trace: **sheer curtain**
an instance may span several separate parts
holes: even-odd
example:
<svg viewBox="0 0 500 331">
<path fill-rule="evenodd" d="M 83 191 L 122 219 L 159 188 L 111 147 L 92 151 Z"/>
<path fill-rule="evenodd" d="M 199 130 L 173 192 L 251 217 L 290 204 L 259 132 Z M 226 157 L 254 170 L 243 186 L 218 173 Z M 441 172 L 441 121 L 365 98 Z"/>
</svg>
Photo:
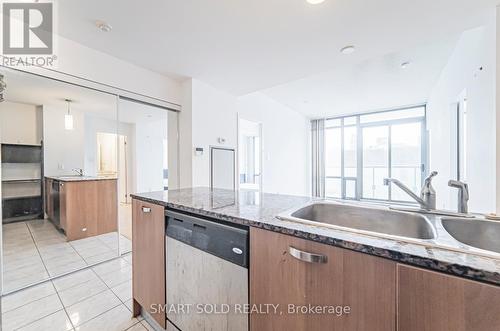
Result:
<svg viewBox="0 0 500 331">
<path fill-rule="evenodd" d="M 316 197 L 325 198 L 325 173 L 324 150 L 324 143 L 325 119 L 319 119 L 311 121 L 312 145 L 312 195 Z"/>
</svg>

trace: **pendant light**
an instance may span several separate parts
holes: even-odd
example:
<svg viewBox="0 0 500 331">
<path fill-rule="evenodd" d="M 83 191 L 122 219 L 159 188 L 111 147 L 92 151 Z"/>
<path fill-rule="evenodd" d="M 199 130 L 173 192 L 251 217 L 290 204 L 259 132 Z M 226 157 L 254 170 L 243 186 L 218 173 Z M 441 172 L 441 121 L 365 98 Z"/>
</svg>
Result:
<svg viewBox="0 0 500 331">
<path fill-rule="evenodd" d="M 72 100 L 68 99 L 64 99 L 67 103 L 67 114 L 65 114 L 65 129 L 68 130 L 72 130 L 74 129 L 74 125 L 73 116 L 71 113 L 70 105 L 71 105 Z"/>
</svg>

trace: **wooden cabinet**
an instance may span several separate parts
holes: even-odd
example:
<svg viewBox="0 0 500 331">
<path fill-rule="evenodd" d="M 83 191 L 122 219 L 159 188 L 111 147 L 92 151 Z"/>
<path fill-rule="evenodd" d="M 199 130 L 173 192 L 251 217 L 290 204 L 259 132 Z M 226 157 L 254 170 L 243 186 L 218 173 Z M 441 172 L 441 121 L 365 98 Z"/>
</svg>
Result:
<svg viewBox="0 0 500 331">
<path fill-rule="evenodd" d="M 278 314 L 251 314 L 250 327 L 253 331 L 279 330 L 296 331 L 314 330 L 339 330 L 346 331 L 353 330 L 390 331 L 396 329 L 396 263 L 376 257 L 260 229 L 250 228 L 250 304 L 279 304 Z M 322 307 L 335 306 L 350 307 L 350 312 L 338 317 L 335 313 L 289 313 L 288 304 L 305 306 L 309 305 Z M 314 253 L 317 263 L 305 262 L 291 255 L 290 248 L 296 249 L 295 253 L 307 258 L 307 253 Z M 323 256 L 327 261 L 321 261 Z"/>
<path fill-rule="evenodd" d="M 500 288 L 439 273 L 399 264 L 397 268 L 398 282 L 398 330 L 404 331 L 500 331 Z"/>
<path fill-rule="evenodd" d="M 164 312 L 151 313 L 151 305 L 165 305 L 166 300 L 165 283 L 165 224 L 164 207 L 157 205 L 133 199 L 132 244 L 133 282 L 134 316 L 140 315 L 140 306 L 145 310 L 164 328 L 166 327 L 166 318 Z"/>
<path fill-rule="evenodd" d="M 116 179 L 85 180 L 79 181 L 58 181 L 48 178 L 45 181 L 46 203 L 46 209 L 47 217 L 52 220 L 59 219 L 59 225 L 64 231 L 68 241 L 76 240 L 116 231 L 118 219 L 117 183 Z M 59 196 L 58 211 L 54 207 L 56 204 L 54 200 L 52 185 L 54 182 L 59 183 Z M 58 216 L 54 214 L 58 212 Z"/>
</svg>

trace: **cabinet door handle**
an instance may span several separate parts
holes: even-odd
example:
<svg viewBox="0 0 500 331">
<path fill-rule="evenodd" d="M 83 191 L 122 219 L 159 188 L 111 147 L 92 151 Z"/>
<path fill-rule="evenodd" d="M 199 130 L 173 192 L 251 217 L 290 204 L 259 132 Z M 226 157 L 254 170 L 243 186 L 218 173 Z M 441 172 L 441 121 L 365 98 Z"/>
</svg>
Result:
<svg viewBox="0 0 500 331">
<path fill-rule="evenodd" d="M 151 213 L 151 208 L 147 207 L 142 207 L 142 212 L 145 213 Z"/>
<path fill-rule="evenodd" d="M 289 250 L 290 255 L 299 260 L 302 261 L 309 263 L 315 263 L 322 264 L 327 263 L 327 256 L 324 255 L 311 253 L 299 250 L 291 246 L 290 245 Z"/>
</svg>

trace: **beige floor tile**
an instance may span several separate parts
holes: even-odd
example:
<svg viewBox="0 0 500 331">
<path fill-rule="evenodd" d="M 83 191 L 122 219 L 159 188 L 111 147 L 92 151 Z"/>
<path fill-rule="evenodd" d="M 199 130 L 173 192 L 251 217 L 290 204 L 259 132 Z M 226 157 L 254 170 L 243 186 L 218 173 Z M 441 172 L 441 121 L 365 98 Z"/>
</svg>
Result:
<svg viewBox="0 0 500 331">
<path fill-rule="evenodd" d="M 112 288 L 111 289 L 118 297 L 121 301 L 125 303 L 129 301 L 132 297 L 132 279 L 128 281 L 123 283 Z"/>
<path fill-rule="evenodd" d="M 147 329 L 141 324 L 143 323 L 138 323 L 131 327 L 132 328 L 127 329 L 127 331 L 147 331 Z"/>
<path fill-rule="evenodd" d="M 92 267 L 92 268 L 98 275 L 102 275 L 107 274 L 113 271 L 120 270 L 120 269 L 129 267 L 129 264 L 125 259 L 119 258 L 106 262 L 104 262 L 96 266 Z"/>
<path fill-rule="evenodd" d="M 22 327 L 58 311 L 62 309 L 63 307 L 56 293 L 54 294 L 32 302 L 18 308 L 2 314 L 2 331 L 7 331 L 16 329 Z"/>
<path fill-rule="evenodd" d="M 87 322 L 76 328 L 76 330 L 81 331 L 94 331 L 98 330 L 115 331 L 122 331 L 126 330 L 140 322 L 135 318 L 133 318 L 131 312 L 122 304 L 106 312 Z"/>
<path fill-rule="evenodd" d="M 127 266 L 118 270 L 102 275 L 98 276 L 111 288 L 128 281 L 133 278 L 132 277 L 132 268 L 131 266 Z"/>
<path fill-rule="evenodd" d="M 118 252 L 116 251 L 111 251 L 98 255 L 86 258 L 85 261 L 88 265 L 91 265 L 102 262 L 118 257 Z"/>
<path fill-rule="evenodd" d="M 142 320 L 144 321 L 141 321 L 142 326 L 147 330 L 150 331 L 156 331 L 146 320 Z"/>
<path fill-rule="evenodd" d="M 47 316 L 40 319 L 17 330 L 20 331 L 66 331 L 74 329 L 65 311 L 60 309 L 59 311 Z"/>
<path fill-rule="evenodd" d="M 93 280 L 97 280 L 99 279 L 95 273 L 90 269 L 86 269 L 84 270 L 75 272 L 75 273 L 52 280 L 55 287 L 58 292 L 71 288 L 83 283 Z"/>
<path fill-rule="evenodd" d="M 97 279 L 93 279 L 70 288 L 63 291 L 58 292 L 61 300 L 64 306 L 67 307 L 73 305 L 77 303 L 93 296 L 97 294 L 107 290 L 108 288 L 101 280 Z"/>
<path fill-rule="evenodd" d="M 1 298 L 2 304 L 2 313 L 18 308 L 29 303 L 48 296 L 56 293 L 54 287 L 50 281 L 49 281 L 42 284 L 31 287 L 25 290 L 8 295 Z"/>
<path fill-rule="evenodd" d="M 130 264 L 132 265 L 132 254 L 130 253 L 127 254 L 122 256 L 122 258 Z"/>
<path fill-rule="evenodd" d="M 75 327 L 81 325 L 86 322 L 103 313 L 121 304 L 120 300 L 115 296 L 111 290 L 107 290 L 91 297 L 72 306 L 65 308 L 72 322 Z"/>
</svg>

